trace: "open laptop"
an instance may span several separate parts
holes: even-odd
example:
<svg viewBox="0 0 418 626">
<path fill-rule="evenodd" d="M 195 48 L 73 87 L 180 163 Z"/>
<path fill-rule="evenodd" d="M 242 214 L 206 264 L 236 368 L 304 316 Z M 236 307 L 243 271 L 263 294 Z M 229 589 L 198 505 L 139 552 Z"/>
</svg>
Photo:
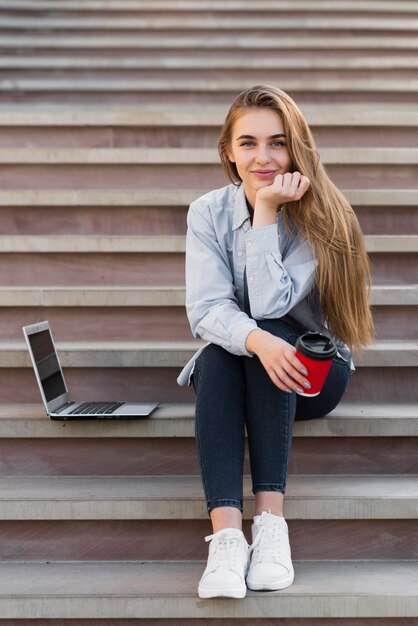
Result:
<svg viewBox="0 0 418 626">
<path fill-rule="evenodd" d="M 56 349 L 48 321 L 44 321 L 39 323 L 23 327 L 23 331 L 27 344 L 44 405 L 48 416 L 53 420 L 87 419 L 108 418 L 113 419 L 146 417 L 157 407 L 159 403 L 131 403 L 118 401 L 110 402 L 79 402 L 71 400 Z"/>
</svg>

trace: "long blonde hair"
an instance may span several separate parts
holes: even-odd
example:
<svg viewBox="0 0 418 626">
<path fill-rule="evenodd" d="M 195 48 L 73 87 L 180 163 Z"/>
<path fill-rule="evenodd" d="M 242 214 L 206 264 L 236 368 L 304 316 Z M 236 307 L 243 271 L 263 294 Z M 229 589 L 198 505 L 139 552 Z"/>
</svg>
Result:
<svg viewBox="0 0 418 626">
<path fill-rule="evenodd" d="M 236 121 L 247 109 L 267 108 L 278 113 L 282 120 L 291 162 L 289 171 L 299 171 L 310 179 L 310 187 L 300 200 L 286 204 L 283 210 L 287 224 L 291 223 L 308 238 L 318 262 L 316 280 L 316 286 L 321 307 L 330 331 L 357 353 L 374 339 L 374 327 L 368 300 L 371 282 L 369 262 L 360 226 L 354 211 L 344 196 L 331 181 L 321 163 L 314 139 L 308 125 L 296 104 L 286 93 L 275 87 L 267 85 L 257 85 L 241 93 L 233 103 L 226 117 L 218 144 L 218 150 L 224 170 L 233 183 L 242 182 L 234 163 L 230 161 L 227 154 L 231 146 L 233 127 Z"/>
</svg>

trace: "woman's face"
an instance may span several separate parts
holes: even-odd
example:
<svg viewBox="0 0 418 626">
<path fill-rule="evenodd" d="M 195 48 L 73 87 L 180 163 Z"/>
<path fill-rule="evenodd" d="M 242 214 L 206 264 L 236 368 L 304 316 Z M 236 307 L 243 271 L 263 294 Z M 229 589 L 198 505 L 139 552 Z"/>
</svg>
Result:
<svg viewBox="0 0 418 626">
<path fill-rule="evenodd" d="M 250 204 L 254 208 L 256 195 L 258 190 L 273 183 L 274 177 L 279 174 L 283 174 L 289 171 L 291 161 L 288 150 L 281 117 L 271 109 L 264 108 L 262 109 L 253 109 L 245 112 L 237 119 L 233 127 L 231 145 L 227 155 L 230 160 L 235 163 L 238 173 L 243 182 L 245 193 Z"/>
</svg>

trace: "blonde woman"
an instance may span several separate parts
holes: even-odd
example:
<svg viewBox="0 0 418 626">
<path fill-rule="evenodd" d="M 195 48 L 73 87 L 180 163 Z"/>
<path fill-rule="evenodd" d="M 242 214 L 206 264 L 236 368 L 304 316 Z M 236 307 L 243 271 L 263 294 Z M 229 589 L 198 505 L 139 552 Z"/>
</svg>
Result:
<svg viewBox="0 0 418 626">
<path fill-rule="evenodd" d="M 213 191 L 193 202 L 189 209 L 186 255 L 186 307 L 193 335 L 208 342 L 185 367 L 178 380 L 179 384 L 193 384 L 196 392 L 196 441 L 203 486 L 214 533 L 205 539 L 210 542 L 208 562 L 198 587 L 199 597 L 244 597 L 247 590 L 280 590 L 292 584 L 294 576 L 286 522 L 282 514 L 294 420 L 318 418 L 332 411 L 344 395 L 353 367 L 351 356 L 373 340 L 373 324 L 368 302 L 370 271 L 361 230 L 351 206 L 330 180 L 321 164 L 311 131 L 296 104 L 286 93 L 272 86 L 258 85 L 238 95 L 227 115 L 218 145 L 221 162 L 232 184 Z M 319 331 L 336 341 L 338 351 L 321 394 L 310 398 L 298 394 L 310 388 L 309 373 L 295 355 L 294 343 L 307 329 Z M 255 511 L 250 547 L 242 531 L 244 441 L 247 428 Z"/>
</svg>

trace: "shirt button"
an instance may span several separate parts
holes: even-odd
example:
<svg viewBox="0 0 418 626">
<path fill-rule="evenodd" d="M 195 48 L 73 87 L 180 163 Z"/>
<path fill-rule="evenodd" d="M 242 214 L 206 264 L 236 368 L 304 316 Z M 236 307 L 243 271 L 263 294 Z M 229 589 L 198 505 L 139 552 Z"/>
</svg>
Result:
<svg viewBox="0 0 418 626">
<path fill-rule="evenodd" d="M 238 251 L 238 256 L 241 257 L 243 256 L 243 252 L 242 251 Z"/>
<path fill-rule="evenodd" d="M 256 277 L 255 275 L 251 275 L 250 280 L 253 281 L 257 278 Z"/>
<path fill-rule="evenodd" d="M 252 242 L 250 239 L 248 242 L 248 246 L 251 247 L 252 246 Z"/>
</svg>

